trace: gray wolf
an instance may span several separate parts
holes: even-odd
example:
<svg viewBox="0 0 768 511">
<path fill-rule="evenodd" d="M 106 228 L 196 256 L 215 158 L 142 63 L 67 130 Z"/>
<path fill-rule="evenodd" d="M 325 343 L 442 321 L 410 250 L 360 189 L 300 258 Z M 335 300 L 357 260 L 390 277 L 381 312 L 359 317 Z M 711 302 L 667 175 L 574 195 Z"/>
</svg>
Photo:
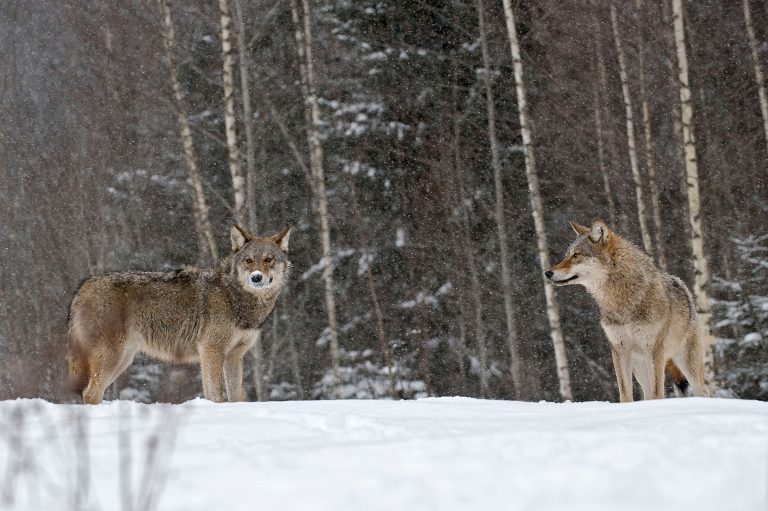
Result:
<svg viewBox="0 0 768 511">
<path fill-rule="evenodd" d="M 563 260 L 544 274 L 556 286 L 579 284 L 584 286 L 595 299 L 601 314 L 601 324 L 610 343 L 621 402 L 632 401 L 632 375 L 640 385 L 644 399 L 664 398 L 664 369 L 668 362 L 673 377 L 682 384 L 681 371 L 696 396 L 708 395 L 704 383 L 703 346 L 693 298 L 685 284 L 677 277 L 661 272 L 643 251 L 611 230 L 603 221 L 595 220 L 590 228 L 571 222 L 571 226 L 578 236 L 568 249 Z"/>
<path fill-rule="evenodd" d="M 82 393 L 83 403 L 96 404 L 101 402 L 105 390 L 132 362 L 138 351 L 164 361 L 179 363 L 200 363 L 204 396 L 211 401 L 223 402 L 222 377 L 229 401 L 246 399 L 242 384 L 242 358 L 255 342 L 257 330 L 273 310 L 277 299 L 287 280 L 290 265 L 287 255 L 291 226 L 272 236 L 256 237 L 234 224 L 230 230 L 232 253 L 218 261 L 214 268 L 206 269 L 191 267 L 169 272 L 123 272 L 91 277 L 84 281 L 72 299 L 69 317 L 69 369 L 73 386 Z"/>
</svg>

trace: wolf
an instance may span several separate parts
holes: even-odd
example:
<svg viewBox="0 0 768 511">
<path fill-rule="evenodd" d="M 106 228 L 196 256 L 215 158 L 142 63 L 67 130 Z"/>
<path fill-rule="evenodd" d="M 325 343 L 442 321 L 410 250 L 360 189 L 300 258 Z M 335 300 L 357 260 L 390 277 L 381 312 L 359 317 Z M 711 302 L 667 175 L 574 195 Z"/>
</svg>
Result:
<svg viewBox="0 0 768 511">
<path fill-rule="evenodd" d="M 578 236 L 568 249 L 564 259 L 544 274 L 556 286 L 579 284 L 584 286 L 595 299 L 601 314 L 601 324 L 610 343 L 621 403 L 632 401 L 632 375 L 636 378 L 642 390 L 643 399 L 664 398 L 664 371 L 667 364 L 678 385 L 684 386 L 683 375 L 697 397 L 709 395 L 704 384 L 703 344 L 692 295 L 684 283 L 677 277 L 661 272 L 654 264 L 650 257 L 629 241 L 616 234 L 602 220 L 595 220 L 591 227 L 569 223 Z"/>
<path fill-rule="evenodd" d="M 287 255 L 291 226 L 269 237 L 255 237 L 237 224 L 230 228 L 232 253 L 218 261 L 214 268 L 204 269 L 191 267 L 169 272 L 135 272 L 113 273 L 85 279 L 70 303 L 68 363 L 72 382 L 86 404 L 97 404 L 102 401 L 105 390 L 131 364 L 138 351 L 164 361 L 178 363 L 200 363 L 204 398 L 218 402 L 223 401 L 222 376 L 229 401 L 246 400 L 242 382 L 242 358 L 255 342 L 258 329 L 273 310 L 278 297 L 288 278 L 290 263 Z"/>
</svg>

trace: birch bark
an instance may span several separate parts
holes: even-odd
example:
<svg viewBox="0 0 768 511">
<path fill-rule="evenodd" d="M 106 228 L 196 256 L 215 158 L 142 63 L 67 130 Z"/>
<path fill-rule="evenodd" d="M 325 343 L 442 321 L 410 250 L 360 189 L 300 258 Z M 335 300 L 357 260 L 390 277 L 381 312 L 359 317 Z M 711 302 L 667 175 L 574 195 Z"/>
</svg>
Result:
<svg viewBox="0 0 768 511">
<path fill-rule="evenodd" d="M 240 74 L 240 80 L 243 111 L 243 122 L 246 146 L 246 192 L 247 204 L 246 208 L 249 226 L 252 232 L 258 231 L 257 220 L 257 215 L 255 153 L 255 142 L 253 132 L 253 111 L 251 106 L 250 83 L 250 68 L 247 56 L 247 45 L 245 39 L 245 27 L 244 14 L 240 0 L 234 0 L 235 13 L 237 26 L 236 39 L 238 51 Z"/>
<path fill-rule="evenodd" d="M 234 215 L 236 222 L 243 225 L 245 221 L 245 184 L 240 163 L 240 157 L 237 143 L 234 98 L 234 58 L 232 53 L 231 30 L 232 19 L 229 11 L 228 0 L 219 0 L 219 4 L 221 27 L 221 37 L 223 64 L 222 70 L 224 101 L 224 113 L 226 141 L 228 150 L 228 162 L 232 181 L 234 200 Z"/>
<path fill-rule="evenodd" d="M 323 277 L 325 292 L 325 300 L 330 338 L 330 353 L 334 385 L 334 396 L 340 399 L 340 362 L 338 328 L 336 312 L 335 289 L 333 273 L 334 269 L 331 251 L 330 223 L 323 165 L 323 150 L 319 135 L 320 117 L 319 106 L 316 92 L 313 66 L 311 24 L 309 0 L 302 0 L 300 7 L 299 0 L 291 0 L 291 7 L 300 71 L 307 107 L 305 118 L 307 122 L 307 136 L 310 159 L 310 172 L 314 182 L 313 189 L 315 193 L 320 226 L 323 258 Z"/>
<path fill-rule="evenodd" d="M 507 330 L 507 342 L 510 355 L 510 371 L 516 394 L 520 399 L 521 391 L 522 368 L 519 350 L 519 338 L 517 330 L 512 293 L 511 275 L 509 264 L 510 260 L 504 213 L 505 209 L 502 176 L 502 169 L 499 151 L 499 144 L 496 132 L 496 116 L 492 85 L 492 79 L 485 24 L 483 0 L 476 0 L 483 66 L 483 79 L 486 103 L 488 137 L 489 139 L 495 191 L 495 216 L 499 246 L 499 252 L 502 282 L 502 289 Z M 481 367 L 481 388 L 485 395 L 488 389 L 487 349 L 485 345 L 484 336 L 478 342 L 482 341 L 479 351 Z"/>
<path fill-rule="evenodd" d="M 711 332 L 711 304 L 707 293 L 710 280 L 710 275 L 703 241 L 701 215 L 701 202 L 699 186 L 697 153 L 693 125 L 693 108 L 691 100 L 682 0 L 673 0 L 673 23 L 678 66 L 678 80 L 681 108 L 681 122 L 683 134 L 684 161 L 685 165 L 692 254 L 694 262 L 694 293 L 697 309 L 706 339 L 705 346 L 705 382 L 710 389 L 714 383 L 713 351 L 714 339 Z"/>
<path fill-rule="evenodd" d="M 614 42 L 617 54 L 625 109 L 626 121 L 627 144 L 631 171 L 635 187 L 638 217 L 644 249 L 649 255 L 653 256 L 653 249 L 650 235 L 646 221 L 645 202 L 643 195 L 642 180 L 639 169 L 634 128 L 634 119 L 633 108 L 625 55 L 621 41 L 619 30 L 616 8 L 612 0 L 610 4 L 610 16 Z"/>
<path fill-rule="evenodd" d="M 161 12 L 161 21 L 164 45 L 167 59 L 169 64 L 170 78 L 174 94 L 174 102 L 177 113 L 181 137 L 188 170 L 188 177 L 187 181 L 194 195 L 194 215 L 198 246 L 199 258 L 204 261 L 209 254 L 213 261 L 219 258 L 209 219 L 209 211 L 197 163 L 197 158 L 188 117 L 188 112 L 178 76 L 178 67 L 175 52 L 175 39 L 171 8 L 169 0 L 158 0 Z"/>
<path fill-rule="evenodd" d="M 523 144 L 525 151 L 525 166 L 529 189 L 532 213 L 537 237 L 537 246 L 542 272 L 550 268 L 547 237 L 544 220 L 544 211 L 535 161 L 535 157 L 528 115 L 527 101 L 520 48 L 517 36 L 515 19 L 510 0 L 503 0 L 507 29 L 513 61 L 519 116 Z M 573 400 L 567 356 L 554 286 L 544 278 L 542 273 L 544 285 L 550 331 L 554 349 L 561 396 L 564 400 Z"/>
</svg>

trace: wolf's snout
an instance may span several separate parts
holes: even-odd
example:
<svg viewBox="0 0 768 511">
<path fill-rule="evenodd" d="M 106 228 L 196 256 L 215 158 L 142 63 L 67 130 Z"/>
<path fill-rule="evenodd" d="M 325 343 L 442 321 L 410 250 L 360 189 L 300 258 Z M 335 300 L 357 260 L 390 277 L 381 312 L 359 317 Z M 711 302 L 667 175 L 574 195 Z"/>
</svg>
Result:
<svg viewBox="0 0 768 511">
<path fill-rule="evenodd" d="M 256 271 L 250 274 L 250 281 L 254 284 L 259 284 L 263 281 L 263 276 L 262 272 L 258 271 Z"/>
<path fill-rule="evenodd" d="M 545 277 L 549 279 L 551 279 L 554 274 L 555 273 L 551 270 L 547 270 L 545 273 Z"/>
</svg>

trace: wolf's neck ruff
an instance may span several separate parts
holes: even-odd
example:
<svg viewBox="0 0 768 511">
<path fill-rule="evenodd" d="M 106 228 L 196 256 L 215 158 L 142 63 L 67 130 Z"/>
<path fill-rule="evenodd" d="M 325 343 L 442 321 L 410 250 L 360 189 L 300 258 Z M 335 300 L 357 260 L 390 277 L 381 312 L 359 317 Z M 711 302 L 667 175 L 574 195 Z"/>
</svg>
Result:
<svg viewBox="0 0 768 511">
<path fill-rule="evenodd" d="M 261 290 L 258 294 L 250 293 L 245 291 L 235 282 L 230 281 L 225 284 L 230 305 L 238 328 L 245 330 L 258 328 L 271 313 L 276 303 L 281 287 L 275 286 Z"/>
<path fill-rule="evenodd" d="M 653 290 L 652 276 L 645 270 L 645 265 L 629 264 L 625 262 L 640 259 L 649 264 L 653 264 L 646 254 L 629 242 L 615 235 L 612 240 L 611 255 L 613 263 L 604 278 L 593 282 L 585 286 L 594 298 L 600 310 L 603 321 L 610 324 L 623 324 L 646 320 L 641 305 Z"/>
</svg>

